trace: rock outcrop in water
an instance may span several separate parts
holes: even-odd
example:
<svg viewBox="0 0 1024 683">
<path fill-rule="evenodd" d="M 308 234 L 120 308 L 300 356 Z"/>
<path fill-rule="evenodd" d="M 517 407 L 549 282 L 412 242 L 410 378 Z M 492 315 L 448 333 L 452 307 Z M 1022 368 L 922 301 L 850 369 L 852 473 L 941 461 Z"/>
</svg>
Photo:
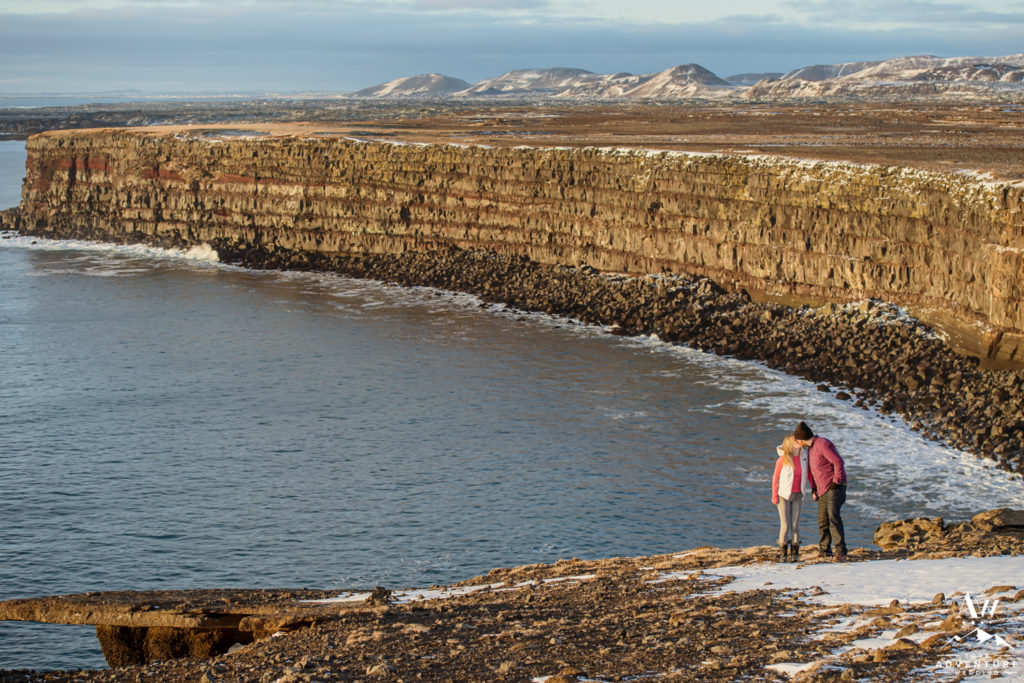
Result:
<svg viewBox="0 0 1024 683">
<path fill-rule="evenodd" d="M 8 224 L 35 235 L 156 243 L 175 247 L 210 242 L 226 260 L 254 267 L 312 269 L 467 291 L 518 308 L 557 313 L 744 358 L 756 358 L 811 379 L 857 389 L 857 403 L 900 413 L 929 436 L 996 459 L 1007 469 L 1024 470 L 1024 380 L 1019 372 L 984 371 L 973 358 L 953 353 L 951 347 L 974 352 L 988 364 L 1020 365 L 1024 358 L 1022 187 L 926 171 L 747 157 L 588 149 L 495 148 L 368 143 L 327 137 L 232 136 L 179 128 L 173 131 L 101 131 L 45 134 L 31 139 L 21 213 L 8 216 Z M 781 305 L 806 301 L 843 303 L 870 298 L 900 304 L 948 332 L 950 345 L 887 307 L 832 308 L 823 316 Z M 682 278 L 614 279 L 598 272 L 689 273 Z"/>
</svg>

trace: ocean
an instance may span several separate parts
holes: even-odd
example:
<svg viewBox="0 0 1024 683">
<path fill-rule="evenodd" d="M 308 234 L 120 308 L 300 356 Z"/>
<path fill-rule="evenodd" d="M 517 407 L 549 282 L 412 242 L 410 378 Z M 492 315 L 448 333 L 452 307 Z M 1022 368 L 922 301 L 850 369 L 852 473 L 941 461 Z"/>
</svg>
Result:
<svg viewBox="0 0 1024 683">
<path fill-rule="evenodd" d="M 83 591 L 228 587 L 401 588 L 453 582 L 499 567 L 569 558 L 666 553 L 701 545 L 740 546 L 775 543 L 779 522 L 769 494 L 776 446 L 800 419 L 837 444 L 847 463 L 851 486 L 844 516 L 852 546 L 867 546 L 880 522 L 917 515 L 964 519 L 983 508 L 1024 506 L 1024 487 L 981 460 L 923 439 L 899 420 L 855 408 L 805 381 L 757 363 L 719 357 L 645 338 L 622 338 L 574 321 L 485 305 L 470 296 L 321 274 L 246 270 L 216 262 L 206 250 L 181 251 L 45 240 L 5 234 L 0 242 L 0 600 Z M 0 623 L 0 669 L 95 668 L 105 665 L 90 627 Z M 0 208 L 17 203 L 24 164 L 24 142 L 0 142 Z M 814 510 L 807 508 L 801 524 L 805 544 L 816 542 Z"/>
</svg>

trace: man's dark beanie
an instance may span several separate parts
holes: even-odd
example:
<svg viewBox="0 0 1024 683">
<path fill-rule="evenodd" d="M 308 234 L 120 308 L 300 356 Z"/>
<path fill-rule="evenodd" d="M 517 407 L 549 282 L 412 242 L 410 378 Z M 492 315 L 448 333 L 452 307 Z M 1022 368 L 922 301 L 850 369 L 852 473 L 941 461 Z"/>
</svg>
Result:
<svg viewBox="0 0 1024 683">
<path fill-rule="evenodd" d="M 793 435 L 798 440 L 808 440 L 814 438 L 814 433 L 806 423 L 800 422 L 796 428 Z"/>
</svg>

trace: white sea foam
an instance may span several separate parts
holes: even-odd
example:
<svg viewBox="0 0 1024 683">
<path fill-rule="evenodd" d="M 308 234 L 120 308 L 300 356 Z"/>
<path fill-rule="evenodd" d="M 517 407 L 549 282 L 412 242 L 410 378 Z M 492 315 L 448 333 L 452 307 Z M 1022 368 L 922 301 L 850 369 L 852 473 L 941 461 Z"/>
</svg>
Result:
<svg viewBox="0 0 1024 683">
<path fill-rule="evenodd" d="M 694 381 L 711 383 L 741 396 L 725 405 L 709 403 L 701 409 L 712 416 L 727 406 L 730 411 L 747 410 L 753 418 L 779 430 L 779 441 L 800 419 L 809 423 L 820 434 L 835 442 L 843 455 L 852 481 L 849 496 L 865 518 L 889 519 L 893 514 L 872 494 L 877 486 L 892 487 L 893 482 L 900 482 L 899 493 L 903 506 L 950 518 L 966 518 L 981 510 L 1001 506 L 1024 507 L 1024 486 L 1021 481 L 996 468 L 992 462 L 923 438 L 898 416 L 887 416 L 874 409 L 864 410 L 816 389 L 816 383 L 768 367 L 763 362 L 733 359 L 661 341 L 655 335 L 636 337 L 608 337 L 608 328 L 543 313 L 529 313 L 494 304 L 480 309 L 480 300 L 475 296 L 423 288 L 388 288 L 384 291 L 407 302 L 442 302 L 448 307 L 478 310 L 503 317 L 524 318 L 541 327 L 560 329 L 564 333 L 599 337 L 644 352 L 662 354 L 704 368 L 709 379 Z M 770 468 L 776 456 L 773 449 L 766 449 L 764 463 L 752 463 L 745 480 L 755 486 L 764 486 L 764 467 Z M 609 407 L 606 414 L 614 420 L 646 418 L 646 411 Z M 381 284 L 361 280 L 361 292 L 380 291 Z M 343 284 L 346 290 L 354 283 L 346 278 Z"/>
<path fill-rule="evenodd" d="M 203 243 L 202 244 L 191 247 L 184 252 L 184 257 L 193 260 L 202 261 L 219 262 L 219 255 L 209 244 Z"/>
<path fill-rule="evenodd" d="M 902 505 L 930 514 L 965 518 L 978 511 L 1000 506 L 1024 507 L 1024 484 L 995 467 L 992 462 L 924 439 L 899 418 L 883 415 L 875 410 L 863 410 L 816 389 L 814 383 L 770 368 L 758 361 L 742 361 L 660 341 L 657 337 L 608 337 L 607 328 L 542 313 L 527 313 L 496 304 L 482 307 L 479 297 L 422 287 L 398 287 L 372 280 L 358 280 L 339 275 L 290 271 L 246 271 L 307 285 L 302 290 L 332 296 L 337 302 L 335 309 L 352 316 L 376 307 L 428 306 L 431 312 L 459 309 L 476 314 L 525 319 L 542 328 L 559 328 L 561 333 L 600 338 L 642 352 L 660 354 L 704 369 L 708 380 L 695 379 L 694 384 L 708 383 L 739 396 L 726 405 L 711 402 L 698 409 L 712 416 L 726 407 L 731 411 L 748 411 L 752 419 L 778 431 L 780 440 L 801 419 L 836 443 L 846 461 L 852 483 L 849 496 L 864 516 L 885 520 L 893 515 L 873 493 L 878 486 L 890 490 L 896 481 Z M 122 257 L 118 263 L 99 264 L 94 273 L 127 274 L 138 271 L 139 263 L 123 256 L 187 261 L 194 267 L 235 268 L 216 263 L 214 250 L 202 246 L 183 251 L 136 245 L 117 245 L 84 241 L 57 241 L 17 235 L 0 241 L 0 245 L 47 250 L 82 251 Z M 753 486 L 764 486 L 764 470 L 774 462 L 774 448 L 765 448 L 764 461 L 752 462 L 743 478 Z M 648 417 L 643 409 L 608 406 L 608 417 L 618 420 L 641 420 Z"/>
<path fill-rule="evenodd" d="M 185 249 L 169 249 L 138 244 L 121 245 L 103 242 L 84 240 L 56 240 L 45 238 L 21 235 L 13 232 L 0 232 L 0 246 L 13 247 L 47 251 L 76 251 L 132 257 L 172 259 L 199 262 L 219 262 L 219 256 L 211 246 L 205 243 Z"/>
<path fill-rule="evenodd" d="M 778 429 L 780 440 L 801 419 L 835 443 L 844 457 L 851 480 L 857 482 L 850 490 L 850 496 L 865 513 L 883 519 L 889 516 L 872 495 L 873 484 L 891 486 L 893 482 L 900 482 L 899 493 L 904 504 L 923 510 L 939 509 L 949 516 L 968 516 L 981 510 L 1001 506 L 1024 507 L 1024 484 L 996 468 L 991 461 L 924 439 L 901 419 L 888 417 L 875 410 L 863 410 L 826 392 L 818 391 L 814 383 L 771 368 L 760 362 L 721 357 L 690 348 L 668 344 L 648 337 L 626 338 L 618 341 L 654 352 L 681 356 L 691 363 L 707 368 L 716 386 L 734 391 L 741 397 L 728 404 L 731 410 L 743 409 Z M 763 485 L 763 471 L 756 469 L 747 476 L 750 484 Z M 713 415 L 720 406 L 708 405 L 703 410 Z M 775 462 L 775 452 L 765 454 L 765 463 Z"/>
</svg>

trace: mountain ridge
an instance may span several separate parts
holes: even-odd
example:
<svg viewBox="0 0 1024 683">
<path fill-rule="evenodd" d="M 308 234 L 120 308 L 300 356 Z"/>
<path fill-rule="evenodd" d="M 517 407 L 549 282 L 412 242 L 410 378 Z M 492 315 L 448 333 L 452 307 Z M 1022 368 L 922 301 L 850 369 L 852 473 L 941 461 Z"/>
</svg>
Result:
<svg viewBox="0 0 1024 683">
<path fill-rule="evenodd" d="M 421 98 L 448 99 L 492 98 L 629 99 L 672 100 L 694 98 L 734 99 L 763 99 L 831 97 L 876 97 L 881 98 L 954 96 L 976 98 L 992 95 L 1015 96 L 1024 100 L 1024 53 L 993 57 L 942 57 L 919 55 L 882 60 L 809 65 L 785 72 L 746 73 L 722 78 L 699 64 L 680 64 L 655 73 L 637 74 L 626 72 L 599 74 L 580 68 L 565 67 L 518 69 L 472 84 L 460 79 L 434 73 L 396 79 L 360 90 L 350 95 L 359 98 Z"/>
</svg>

